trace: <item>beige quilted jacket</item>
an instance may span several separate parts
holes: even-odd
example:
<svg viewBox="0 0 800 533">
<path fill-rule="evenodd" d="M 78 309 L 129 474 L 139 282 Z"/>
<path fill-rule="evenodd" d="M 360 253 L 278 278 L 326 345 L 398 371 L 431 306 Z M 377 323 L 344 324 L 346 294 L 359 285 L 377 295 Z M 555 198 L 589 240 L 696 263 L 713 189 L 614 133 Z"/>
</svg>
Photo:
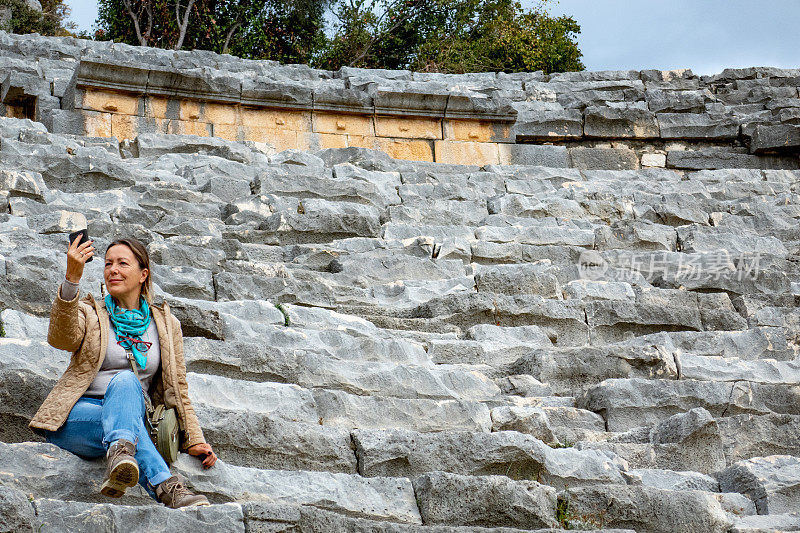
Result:
<svg viewBox="0 0 800 533">
<path fill-rule="evenodd" d="M 55 431 L 63 425 L 73 407 L 95 378 L 104 360 L 109 340 L 109 318 L 103 302 L 98 302 L 90 295 L 80 301 L 78 295 L 71 301 L 61 300 L 60 287 L 51 309 L 48 337 L 48 343 L 56 348 L 73 352 L 68 367 L 38 410 L 29 424 L 32 429 Z M 205 441 L 203 434 L 188 395 L 182 333 L 179 321 L 170 314 L 168 304 L 164 303 L 163 309 L 151 306 L 152 317 L 158 330 L 161 356 L 161 370 L 154 376 L 150 392 L 154 405 L 163 403 L 168 408 L 175 407 L 178 414 L 182 450 Z"/>
</svg>

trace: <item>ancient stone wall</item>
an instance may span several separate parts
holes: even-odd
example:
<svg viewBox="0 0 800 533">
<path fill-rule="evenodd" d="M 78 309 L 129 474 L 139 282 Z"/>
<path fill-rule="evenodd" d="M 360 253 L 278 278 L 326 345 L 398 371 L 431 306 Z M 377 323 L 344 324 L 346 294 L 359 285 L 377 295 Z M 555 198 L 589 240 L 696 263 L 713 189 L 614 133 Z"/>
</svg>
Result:
<svg viewBox="0 0 800 533">
<path fill-rule="evenodd" d="M 282 66 L 269 61 L 251 61 L 199 52 L 176 52 L 68 39 L 38 41 L 5 35 L 5 48 L 20 57 L 6 56 L 7 68 L 3 85 L 4 115 L 42 120 L 52 133 L 67 133 L 132 140 L 140 133 L 187 134 L 266 143 L 279 150 L 357 147 L 378 149 L 397 159 L 474 164 L 519 164 L 626 169 L 661 167 L 692 170 L 730 168 L 797 169 L 798 71 L 775 69 L 731 69 L 714 76 L 697 77 L 689 71 L 637 71 L 547 74 L 538 73 L 446 75 L 344 68 L 336 72 L 311 69 L 301 65 Z"/>
<path fill-rule="evenodd" d="M 329 72 L 214 55 L 0 33 L 1 95 L 0 142 L 0 531 L 104 531 L 462 533 L 581 530 L 669 533 L 749 533 L 800 530 L 800 143 L 800 72 L 767 68 L 729 70 L 711 77 L 661 71 L 453 76 L 347 69 Z M 190 396 L 205 433 L 221 459 L 210 471 L 183 454 L 172 468 L 213 502 L 208 508 L 170 512 L 136 486 L 118 501 L 99 496 L 104 461 L 86 461 L 41 440 L 26 425 L 71 358 L 46 344 L 50 304 L 64 276 L 66 233 L 87 226 L 101 254 L 115 237 L 131 234 L 146 243 L 152 257 L 155 303 L 167 302 L 182 324 Z M 102 260 L 87 264 L 80 291 L 99 296 Z"/>
</svg>

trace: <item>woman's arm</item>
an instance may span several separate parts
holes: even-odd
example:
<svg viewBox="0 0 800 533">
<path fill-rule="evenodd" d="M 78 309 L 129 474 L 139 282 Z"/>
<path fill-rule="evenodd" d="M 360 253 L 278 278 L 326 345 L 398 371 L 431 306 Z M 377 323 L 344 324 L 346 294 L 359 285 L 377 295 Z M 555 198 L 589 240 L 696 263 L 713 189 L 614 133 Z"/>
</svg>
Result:
<svg viewBox="0 0 800 533">
<path fill-rule="evenodd" d="M 67 253 L 67 265 L 65 282 L 60 286 L 51 308 L 48 336 L 48 343 L 55 348 L 73 352 L 77 351 L 83 341 L 85 334 L 85 315 L 80 309 L 77 286 L 82 276 L 85 263 L 93 255 L 94 249 L 91 245 L 93 241 L 88 241 L 79 246 L 80 235 L 69 246 Z"/>
<path fill-rule="evenodd" d="M 180 394 L 181 402 L 184 406 L 185 420 L 183 447 L 187 449 L 192 446 L 198 444 L 202 444 L 206 442 L 201 428 L 189 398 L 185 364 L 182 331 L 180 323 L 172 314 L 170 316 L 174 338 L 175 367 L 177 380 L 178 394 Z"/>
<path fill-rule="evenodd" d="M 64 289 L 63 284 L 59 289 L 51 308 L 50 319 L 48 331 L 48 343 L 55 348 L 72 352 L 77 351 L 84 339 L 86 327 L 85 322 L 85 313 L 80 309 L 77 290 L 70 300 L 63 299 Z"/>
</svg>

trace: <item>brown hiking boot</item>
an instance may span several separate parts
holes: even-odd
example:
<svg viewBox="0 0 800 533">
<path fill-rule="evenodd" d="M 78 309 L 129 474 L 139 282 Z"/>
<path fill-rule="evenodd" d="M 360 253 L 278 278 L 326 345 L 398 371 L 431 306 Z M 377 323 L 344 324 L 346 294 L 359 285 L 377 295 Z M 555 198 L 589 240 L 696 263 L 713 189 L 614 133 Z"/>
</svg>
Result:
<svg viewBox="0 0 800 533">
<path fill-rule="evenodd" d="M 178 475 L 173 475 L 156 487 L 156 494 L 160 502 L 173 509 L 190 506 L 199 506 L 210 505 L 208 499 L 203 495 L 195 494 L 187 488 L 182 477 Z"/>
<path fill-rule="evenodd" d="M 135 445 L 131 442 L 124 439 L 119 439 L 116 443 L 109 447 L 107 454 L 107 467 L 104 479 L 101 488 L 101 494 L 114 498 L 118 498 L 124 495 L 127 488 L 137 485 L 139 477 L 139 471 L 138 464 L 134 456 L 136 451 Z"/>
</svg>

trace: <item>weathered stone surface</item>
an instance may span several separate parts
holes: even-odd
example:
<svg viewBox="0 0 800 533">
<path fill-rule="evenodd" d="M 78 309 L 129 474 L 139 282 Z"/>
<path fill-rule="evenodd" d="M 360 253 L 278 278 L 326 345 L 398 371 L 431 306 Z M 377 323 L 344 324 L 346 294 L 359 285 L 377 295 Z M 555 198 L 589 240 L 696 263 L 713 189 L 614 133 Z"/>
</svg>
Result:
<svg viewBox="0 0 800 533">
<path fill-rule="evenodd" d="M 47 499 L 37 499 L 32 502 L 37 512 L 36 523 L 43 526 L 42 532 L 49 529 L 62 532 L 105 531 L 124 530 L 134 532 L 164 532 L 187 529 L 198 532 L 214 532 L 223 530 L 233 532 L 245 532 L 244 516 L 240 505 L 235 503 L 171 510 L 161 505 L 125 506 L 106 503 L 98 504 Z"/>
<path fill-rule="evenodd" d="M 602 414 L 606 420 L 608 429 L 612 431 L 624 431 L 633 427 L 654 424 L 660 420 L 695 407 L 703 407 L 714 416 L 741 414 L 768 414 L 772 412 L 779 414 L 798 414 L 794 404 L 797 393 L 794 388 L 745 382 L 728 383 L 687 380 L 647 380 L 639 378 L 626 379 L 609 379 L 590 389 L 579 402 L 579 406 Z"/>
<path fill-rule="evenodd" d="M 649 110 L 632 107 L 599 107 L 591 106 L 584 111 L 584 133 L 586 137 L 609 138 L 656 138 L 660 135 L 655 114 Z"/>
<path fill-rule="evenodd" d="M 637 169 L 639 166 L 639 161 L 634 151 L 626 148 L 597 148 L 575 147 L 569 149 L 569 153 L 572 167 L 583 170 L 604 169 L 622 170 L 625 169 Z"/>
<path fill-rule="evenodd" d="M 800 418 L 796 415 L 779 415 L 775 414 L 761 415 L 742 414 L 720 418 L 717 421 L 722 439 L 724 452 L 728 464 L 755 457 L 774 455 L 785 455 L 800 456 Z"/>
<path fill-rule="evenodd" d="M 693 170 L 714 169 L 797 169 L 800 164 L 796 158 L 783 158 L 772 156 L 757 156 L 748 154 L 716 150 L 671 150 L 667 152 L 666 166 L 672 168 Z"/>
<path fill-rule="evenodd" d="M 797 150 L 800 146 L 800 126 L 794 125 L 779 125 L 771 126 L 758 125 L 754 130 L 751 142 L 751 152 L 756 153 L 771 151 L 780 151 Z"/>
<path fill-rule="evenodd" d="M 420 513 L 425 524 L 450 524 L 455 525 L 517 527 L 527 529 L 533 527 L 556 527 L 555 514 L 556 494 L 554 489 L 542 485 L 534 481 L 513 481 L 504 476 L 494 476 L 476 477 L 438 472 L 421 475 L 414 480 L 414 489 L 420 509 Z"/>
<path fill-rule="evenodd" d="M 4 533 L 33 533 L 35 530 L 35 513 L 33 505 L 28 499 L 25 493 L 11 486 L 0 486 L 0 530 Z"/>
<path fill-rule="evenodd" d="M 214 468 L 205 471 L 196 460 L 182 457 L 172 467 L 185 476 L 196 490 L 207 495 L 214 501 L 233 501 L 250 500 L 309 505 L 357 516 L 417 524 L 421 523 L 411 484 L 406 478 L 369 478 L 339 473 L 275 470 L 265 470 L 227 465 L 218 461 Z"/>
<path fill-rule="evenodd" d="M 792 456 L 783 455 L 765 456 L 738 462 L 718 474 L 721 490 L 741 493 L 746 495 L 754 501 L 759 514 L 776 514 L 792 512 L 798 508 L 800 497 L 800 459 Z"/>
<path fill-rule="evenodd" d="M 580 528 L 581 521 L 597 526 L 630 528 L 640 531 L 664 533 L 677 531 L 692 532 L 727 532 L 732 523 L 717 500 L 710 494 L 693 491 L 677 491 L 638 486 L 598 485 L 568 489 L 558 497 L 568 506 L 569 514 Z"/>
<path fill-rule="evenodd" d="M 656 117 L 658 122 L 661 138 L 665 139 L 724 140 L 734 139 L 738 135 L 739 125 L 736 120 L 728 116 L 715 116 L 710 114 L 688 113 L 657 113 Z"/>
</svg>

